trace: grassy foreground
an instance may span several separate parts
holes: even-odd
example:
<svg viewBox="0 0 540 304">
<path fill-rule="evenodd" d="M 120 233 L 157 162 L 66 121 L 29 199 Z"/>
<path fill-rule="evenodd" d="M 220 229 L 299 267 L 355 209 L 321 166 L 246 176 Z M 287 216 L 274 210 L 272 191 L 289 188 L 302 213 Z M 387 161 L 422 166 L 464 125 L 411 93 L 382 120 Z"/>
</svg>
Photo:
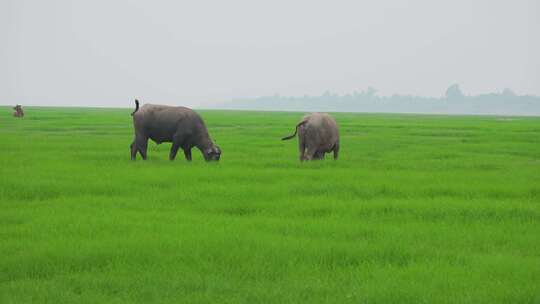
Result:
<svg viewBox="0 0 540 304">
<path fill-rule="evenodd" d="M 281 113 L 201 111 L 212 136 L 224 151 L 219 164 L 204 163 L 198 150 L 193 150 L 194 161 L 188 164 L 180 152 L 176 161 L 167 161 L 170 144 L 149 144 L 149 161 L 129 161 L 129 145 L 132 139 L 131 109 L 26 108 L 25 119 L 14 119 L 6 106 L 0 109 L 0 303 L 149 303 L 540 303 L 540 118 L 463 117 L 357 114 L 334 114 L 341 129 L 341 159 L 299 164 L 296 140 L 281 142 L 280 137 L 291 133 L 302 113 Z"/>
</svg>

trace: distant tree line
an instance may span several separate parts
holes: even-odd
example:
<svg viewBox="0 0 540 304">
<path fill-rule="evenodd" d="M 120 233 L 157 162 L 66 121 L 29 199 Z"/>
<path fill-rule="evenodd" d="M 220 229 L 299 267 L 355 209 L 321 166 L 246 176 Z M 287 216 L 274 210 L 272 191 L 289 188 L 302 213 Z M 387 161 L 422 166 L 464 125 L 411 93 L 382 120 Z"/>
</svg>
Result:
<svg viewBox="0 0 540 304">
<path fill-rule="evenodd" d="M 468 96 L 463 93 L 458 84 L 452 84 L 446 91 L 443 97 L 427 97 L 395 94 L 391 96 L 379 96 L 374 88 L 370 87 L 362 91 L 341 95 L 332 93 L 328 91 L 319 96 L 311 96 L 293 97 L 277 95 L 260 97 L 249 99 L 241 99 L 233 100 L 220 107 L 228 109 L 265 110 L 306 111 L 367 112 L 396 113 L 429 113 L 452 114 L 484 114 L 507 115 L 527 115 L 536 116 L 540 115 L 540 97 L 531 95 L 516 95 L 511 89 L 505 89 L 501 92 Z"/>
</svg>

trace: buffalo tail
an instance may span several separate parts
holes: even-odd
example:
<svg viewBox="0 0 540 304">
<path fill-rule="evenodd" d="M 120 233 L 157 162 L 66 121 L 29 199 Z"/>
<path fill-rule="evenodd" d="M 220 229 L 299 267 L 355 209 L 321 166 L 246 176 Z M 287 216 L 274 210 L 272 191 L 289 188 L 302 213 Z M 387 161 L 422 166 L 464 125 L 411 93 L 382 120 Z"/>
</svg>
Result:
<svg viewBox="0 0 540 304">
<path fill-rule="evenodd" d="M 139 108 L 139 102 L 136 98 L 135 101 L 135 105 L 136 105 L 135 109 L 131 114 L 132 117 L 138 110 Z"/>
<path fill-rule="evenodd" d="M 298 129 L 298 127 L 302 126 L 303 124 L 307 123 L 307 120 L 304 120 L 297 124 L 295 130 L 294 134 L 293 134 L 289 136 L 283 137 L 282 140 L 287 140 L 292 138 L 296 136 Z"/>
</svg>

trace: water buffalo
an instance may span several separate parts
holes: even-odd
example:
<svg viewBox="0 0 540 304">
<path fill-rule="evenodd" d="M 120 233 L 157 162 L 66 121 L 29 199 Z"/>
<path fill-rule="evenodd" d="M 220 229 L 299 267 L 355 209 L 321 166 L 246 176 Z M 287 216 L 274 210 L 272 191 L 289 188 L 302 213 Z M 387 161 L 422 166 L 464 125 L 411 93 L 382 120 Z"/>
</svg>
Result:
<svg viewBox="0 0 540 304">
<path fill-rule="evenodd" d="M 302 120 L 297 124 L 294 134 L 281 139 L 286 140 L 293 138 L 298 133 L 300 161 L 316 159 L 324 159 L 325 153 L 333 152 L 334 159 L 338 159 L 339 147 L 339 134 L 338 127 L 334 119 L 329 115 L 325 113 L 313 113 L 304 116 Z"/>
<path fill-rule="evenodd" d="M 158 144 L 165 142 L 172 142 L 169 159 L 174 160 L 179 148 L 183 149 L 185 157 L 190 162 L 192 158 L 191 153 L 191 148 L 196 147 L 201 151 L 206 161 L 217 161 L 220 159 L 221 151 L 219 147 L 213 143 L 209 136 L 208 131 L 201 117 L 195 112 L 189 108 L 160 105 L 146 104 L 139 108 L 139 101 L 135 100 L 136 108 L 132 114 L 135 134 L 134 140 L 130 147 L 131 151 L 131 159 L 135 160 L 138 151 L 145 161 L 147 157 L 147 143 L 149 138 Z"/>
<path fill-rule="evenodd" d="M 24 117 L 24 112 L 21 105 L 17 105 L 14 107 L 12 108 L 16 111 L 13 114 L 14 118 L 15 117 L 21 118 Z"/>
</svg>

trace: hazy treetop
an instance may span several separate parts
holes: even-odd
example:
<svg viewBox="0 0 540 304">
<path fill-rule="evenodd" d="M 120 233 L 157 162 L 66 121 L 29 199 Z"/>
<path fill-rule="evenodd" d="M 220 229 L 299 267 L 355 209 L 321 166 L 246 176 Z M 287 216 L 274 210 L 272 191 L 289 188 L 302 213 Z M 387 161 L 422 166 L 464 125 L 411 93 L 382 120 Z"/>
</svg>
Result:
<svg viewBox="0 0 540 304">
<path fill-rule="evenodd" d="M 373 86 L 381 96 L 395 93 L 442 97 L 449 84 L 459 83 L 465 92 L 472 94 L 500 91 L 508 87 L 517 94 L 540 94 L 540 3 L 535 0 L 421 1 L 376 0 L 368 1 L 243 1 L 138 1 L 2 0 L 0 4 L 0 67 L 0 104 L 47 105 L 92 105 L 131 106 L 134 96 L 146 101 L 197 106 L 221 102 L 239 97 L 266 96 L 278 93 L 290 96 L 318 95 L 327 90 L 341 94 L 352 93 L 355 89 Z"/>
</svg>

